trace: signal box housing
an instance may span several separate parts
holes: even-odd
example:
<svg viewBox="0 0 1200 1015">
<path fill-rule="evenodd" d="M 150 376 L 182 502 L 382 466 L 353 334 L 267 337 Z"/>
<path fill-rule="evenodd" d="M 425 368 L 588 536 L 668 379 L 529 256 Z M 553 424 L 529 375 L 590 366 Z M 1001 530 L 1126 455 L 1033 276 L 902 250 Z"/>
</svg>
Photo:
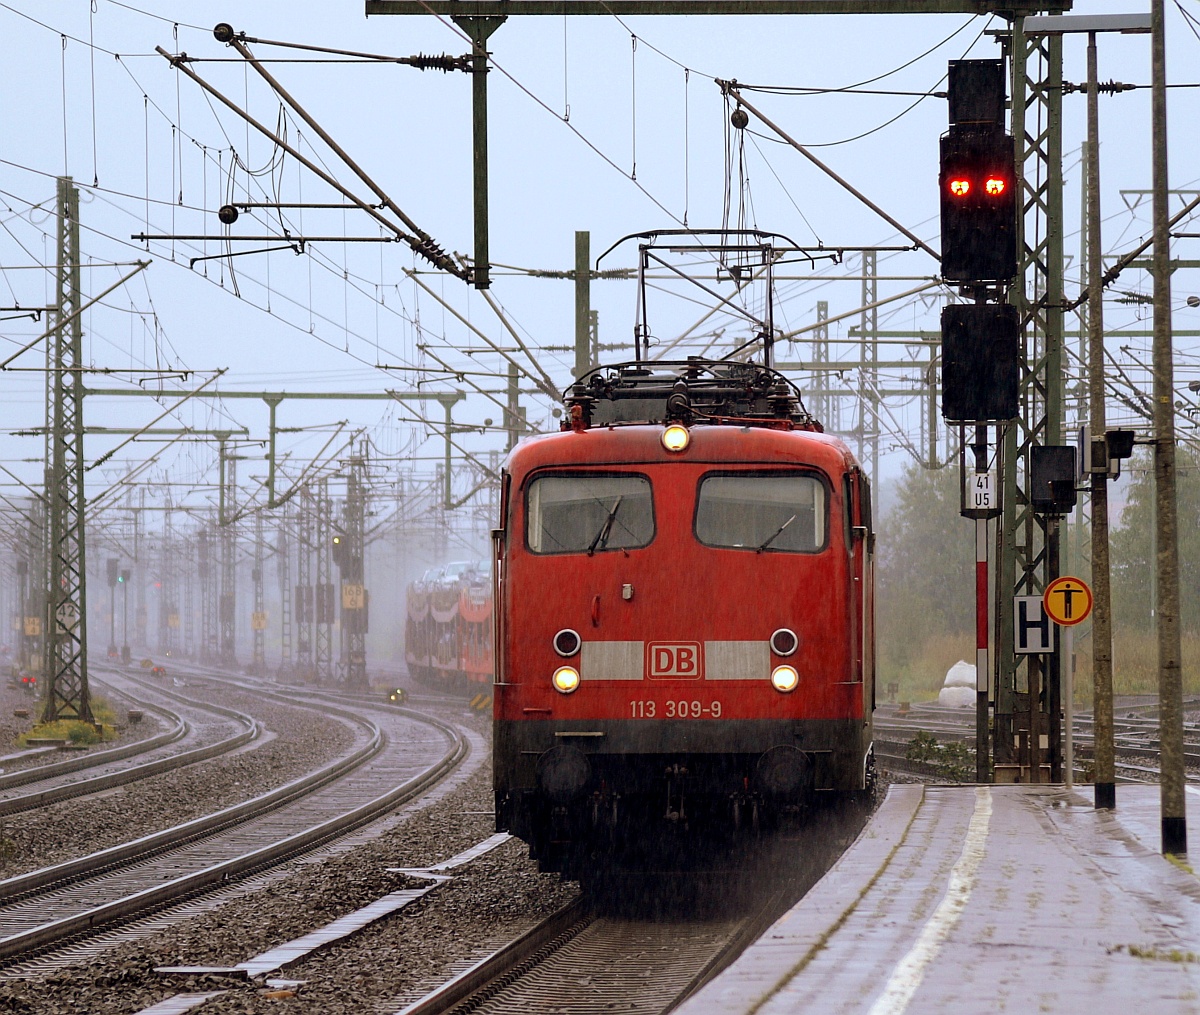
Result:
<svg viewBox="0 0 1200 1015">
<path fill-rule="evenodd" d="M 1007 283 L 1017 274 L 1016 236 L 1018 188 L 1013 143 L 1010 136 L 999 130 L 952 130 L 940 140 L 941 153 L 940 188 L 942 274 L 947 281 L 961 283 Z"/>
<path fill-rule="evenodd" d="M 1065 515 L 1075 507 L 1077 497 L 1075 483 L 1076 464 L 1075 459 L 1076 449 L 1071 445 L 1051 446 L 1035 446 L 1030 447 L 1030 475 L 1029 479 L 1030 503 L 1035 511 L 1053 515 Z"/>
<path fill-rule="evenodd" d="M 957 127 L 1003 132 L 1006 97 L 1003 60 L 952 60 L 948 62 L 947 92 L 950 125 Z"/>
<path fill-rule="evenodd" d="M 965 423 L 1008 420 L 1017 416 L 1019 407 L 1019 316 L 1015 307 L 1007 304 L 951 304 L 944 308 L 942 314 L 942 415 L 948 421 Z"/>
</svg>

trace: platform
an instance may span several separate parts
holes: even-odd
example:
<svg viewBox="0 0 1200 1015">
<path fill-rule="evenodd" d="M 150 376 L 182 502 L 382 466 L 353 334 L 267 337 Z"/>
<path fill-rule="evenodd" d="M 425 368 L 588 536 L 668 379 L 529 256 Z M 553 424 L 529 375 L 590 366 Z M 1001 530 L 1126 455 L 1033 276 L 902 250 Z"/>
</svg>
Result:
<svg viewBox="0 0 1200 1015">
<path fill-rule="evenodd" d="M 1116 813 L 1093 810 L 1090 785 L 1069 794 L 1062 786 L 893 786 L 871 823 L 827 875 L 727 970 L 676 1011 L 684 1015 L 779 1015 L 795 1013 L 890 1015 L 994 1015 L 999 1012 L 1148 1015 L 1200 1012 L 1200 879 L 1185 865 L 1176 865 L 1159 854 L 1159 786 L 1121 784 Z M 1194 856 L 1200 858 L 1200 793 L 1190 786 L 1187 797 Z"/>
</svg>

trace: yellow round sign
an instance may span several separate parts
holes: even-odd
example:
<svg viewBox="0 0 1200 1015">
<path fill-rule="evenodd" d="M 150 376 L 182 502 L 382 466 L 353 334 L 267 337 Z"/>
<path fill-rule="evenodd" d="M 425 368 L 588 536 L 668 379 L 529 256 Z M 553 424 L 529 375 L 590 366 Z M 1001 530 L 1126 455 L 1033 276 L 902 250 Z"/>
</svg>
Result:
<svg viewBox="0 0 1200 1015">
<path fill-rule="evenodd" d="M 1043 595 L 1043 608 L 1050 619 L 1060 626 L 1072 626 L 1081 622 L 1089 616 L 1093 605 L 1093 596 L 1090 588 L 1082 579 L 1066 576 L 1055 579 L 1047 586 Z"/>
</svg>

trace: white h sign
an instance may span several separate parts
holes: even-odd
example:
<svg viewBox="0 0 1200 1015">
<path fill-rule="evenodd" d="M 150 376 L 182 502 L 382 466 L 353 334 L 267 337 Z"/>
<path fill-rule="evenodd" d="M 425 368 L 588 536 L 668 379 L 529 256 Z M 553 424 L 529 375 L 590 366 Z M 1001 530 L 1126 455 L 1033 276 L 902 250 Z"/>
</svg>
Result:
<svg viewBox="0 0 1200 1015">
<path fill-rule="evenodd" d="M 1041 596 L 1015 596 L 1014 601 L 1014 630 L 1015 652 L 1019 654 L 1039 654 L 1053 652 L 1053 633 L 1050 618 L 1045 613 Z"/>
</svg>

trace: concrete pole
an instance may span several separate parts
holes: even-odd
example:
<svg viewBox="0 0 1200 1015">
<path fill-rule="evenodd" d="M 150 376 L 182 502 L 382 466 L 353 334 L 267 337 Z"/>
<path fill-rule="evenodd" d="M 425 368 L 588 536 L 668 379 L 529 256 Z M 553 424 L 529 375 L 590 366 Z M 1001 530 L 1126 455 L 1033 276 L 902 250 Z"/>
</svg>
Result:
<svg viewBox="0 0 1200 1015">
<path fill-rule="evenodd" d="M 580 377 L 594 366 L 591 355 L 590 288 L 591 275 L 590 260 L 590 231 L 575 231 L 575 269 L 574 273 L 575 291 L 575 378 Z"/>
<path fill-rule="evenodd" d="M 505 16 L 493 17 L 456 16 L 453 20 L 472 40 L 472 108 L 473 142 L 474 236 L 474 258 L 470 283 L 478 290 L 490 288 L 488 159 L 487 84 L 488 62 L 487 39 L 505 21 Z"/>
<path fill-rule="evenodd" d="M 1162 853 L 1180 855 L 1187 853 L 1180 632 L 1179 627 L 1179 581 L 1171 312 L 1171 286 L 1169 236 L 1165 30 L 1163 0 L 1151 0 L 1152 102 L 1153 293 L 1153 387 L 1155 504 L 1157 509 L 1156 587 L 1160 713 L 1161 809 Z"/>
<path fill-rule="evenodd" d="M 1094 471 L 1090 477 L 1092 513 L 1091 541 L 1093 605 L 1092 622 L 1094 710 L 1094 803 L 1096 808 L 1113 809 L 1116 804 L 1113 730 L 1112 637 L 1107 487 L 1107 471 Z M 1096 33 L 1088 35 L 1087 63 L 1088 71 L 1087 113 L 1088 123 L 1086 208 L 1087 212 L 1087 270 L 1089 289 L 1087 305 L 1089 414 L 1093 447 L 1099 446 L 1106 429 L 1104 374 L 1104 333 L 1102 295 L 1101 230 Z M 1103 468 L 1107 470 L 1107 454 L 1105 450 Z M 1098 467 L 1093 453 L 1093 470 Z"/>
</svg>

